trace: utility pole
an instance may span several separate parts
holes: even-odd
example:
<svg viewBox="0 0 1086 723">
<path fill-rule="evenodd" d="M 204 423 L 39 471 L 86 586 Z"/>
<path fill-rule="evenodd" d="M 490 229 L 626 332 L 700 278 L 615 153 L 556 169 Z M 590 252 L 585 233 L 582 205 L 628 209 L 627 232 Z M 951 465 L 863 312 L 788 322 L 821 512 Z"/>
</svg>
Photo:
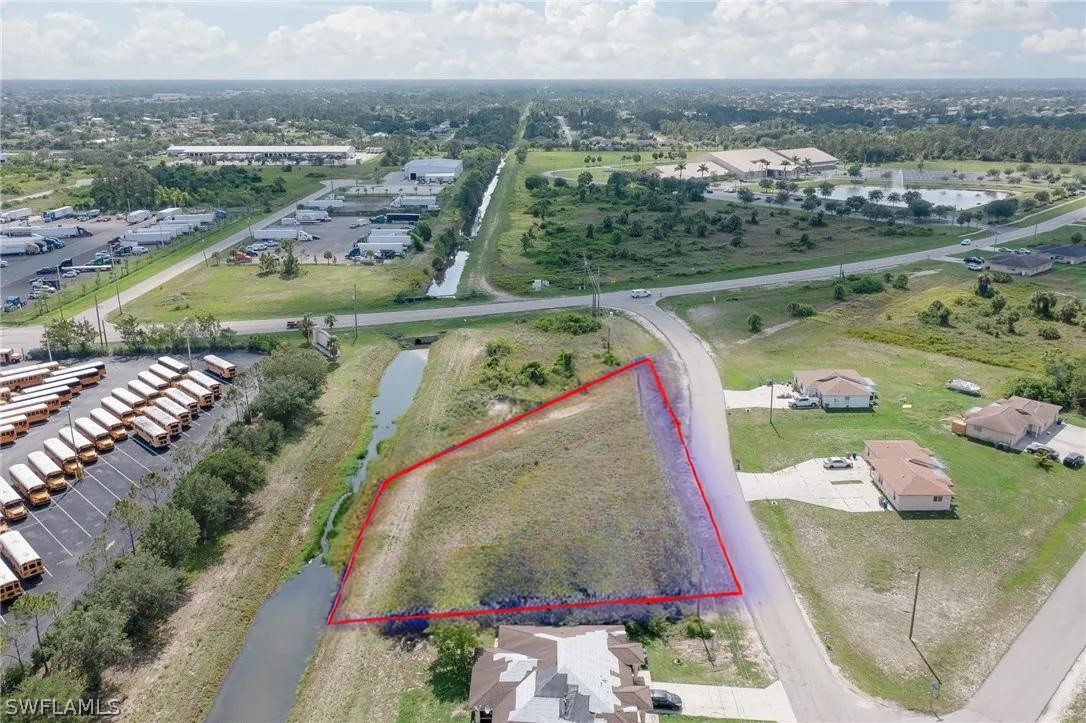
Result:
<svg viewBox="0 0 1086 723">
<path fill-rule="evenodd" d="M 115 283 L 115 288 L 118 307 L 118 313 L 123 315 L 123 311 L 122 307 L 119 292 L 119 277 Z"/>
<path fill-rule="evenodd" d="M 586 284 L 592 294 L 591 311 L 591 315 L 595 317 L 599 316 L 601 309 L 601 305 L 599 279 L 599 268 L 593 269 L 587 259 L 587 255 L 583 253 L 583 261 L 585 274 Z"/>
<path fill-rule="evenodd" d="M 106 335 L 105 328 L 101 315 L 96 293 L 93 295 L 100 338 L 103 348 L 105 348 L 108 343 Z"/>
<path fill-rule="evenodd" d="M 912 642 L 913 637 L 915 618 L 920 582 L 921 571 L 919 567 L 916 574 L 913 604 L 912 607 L 910 621 L 909 638 Z"/>
<path fill-rule="evenodd" d="M 357 305 L 357 283 L 355 283 L 353 287 L 352 295 L 354 326 L 354 340 L 357 341 L 358 335 Z"/>
<path fill-rule="evenodd" d="M 773 422 L 772 419 L 773 415 L 774 401 L 774 383 L 771 378 L 768 383 L 769 387 L 769 423 L 772 427 Z"/>
</svg>

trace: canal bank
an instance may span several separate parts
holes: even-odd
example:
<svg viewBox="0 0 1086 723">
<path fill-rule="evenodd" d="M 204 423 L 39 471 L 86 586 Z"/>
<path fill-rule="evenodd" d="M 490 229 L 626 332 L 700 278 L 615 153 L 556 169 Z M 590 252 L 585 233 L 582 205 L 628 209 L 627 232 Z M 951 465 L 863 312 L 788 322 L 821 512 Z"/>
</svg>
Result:
<svg viewBox="0 0 1086 723">
<path fill-rule="evenodd" d="M 399 353 L 382 376 L 372 407 L 375 423 L 367 451 L 351 480 L 351 488 L 333 506 L 321 539 L 321 554 L 309 561 L 298 575 L 284 582 L 264 604 L 254 619 L 243 647 L 231 666 L 208 716 L 207 721 L 286 721 L 293 706 L 296 689 L 313 654 L 339 581 L 331 568 L 323 564 L 321 558 L 327 549 L 329 535 L 338 510 L 361 489 L 370 463 L 378 457 L 379 445 L 395 433 L 398 419 L 409 407 L 420 384 L 429 350 L 408 350 Z"/>
</svg>

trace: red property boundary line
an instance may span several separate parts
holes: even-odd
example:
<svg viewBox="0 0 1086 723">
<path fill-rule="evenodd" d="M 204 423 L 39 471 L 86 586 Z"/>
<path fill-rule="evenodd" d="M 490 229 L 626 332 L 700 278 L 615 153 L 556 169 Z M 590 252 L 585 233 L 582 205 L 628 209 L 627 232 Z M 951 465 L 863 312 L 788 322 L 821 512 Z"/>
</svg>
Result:
<svg viewBox="0 0 1086 723">
<path fill-rule="evenodd" d="M 553 398 L 531 409 L 405 468 L 385 479 L 379 487 L 357 536 L 333 603 L 326 619 L 326 625 L 339 625 L 356 623 L 380 623 L 413 620 L 441 619 L 602 606 L 628 604 L 652 604 L 732 597 L 742 595 L 742 590 L 690 453 L 681 431 L 681 425 L 673 409 L 657 370 L 651 359 L 643 357 Z M 486 608 L 470 610 L 335 619 L 347 581 L 353 569 L 365 530 L 371 522 L 381 496 L 392 482 L 457 450 L 468 446 L 582 392 L 642 365 L 649 369 L 673 426 L 703 503 L 735 588 L 731 591 L 699 594 L 642 597 L 547 604 L 502 608 Z"/>
</svg>

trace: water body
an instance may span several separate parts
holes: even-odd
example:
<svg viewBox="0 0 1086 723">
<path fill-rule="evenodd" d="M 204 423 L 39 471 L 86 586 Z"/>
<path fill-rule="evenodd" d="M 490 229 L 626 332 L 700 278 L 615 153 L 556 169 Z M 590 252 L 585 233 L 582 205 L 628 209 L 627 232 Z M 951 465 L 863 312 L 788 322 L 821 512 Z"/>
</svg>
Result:
<svg viewBox="0 0 1086 723">
<path fill-rule="evenodd" d="M 455 296 L 470 253 L 462 250 L 455 253 L 454 262 L 445 272 L 441 282 L 433 280 L 427 292 L 427 297 L 442 297 L 447 298 Z"/>
<path fill-rule="evenodd" d="M 298 685 L 314 651 L 340 580 L 317 557 L 307 563 L 297 576 L 281 584 L 276 592 L 264 603 L 253 622 L 243 648 L 233 663 L 219 691 L 207 720 L 212 723 L 242 721 L 285 721 L 292 710 Z M 351 479 L 351 491 L 336 501 L 320 541 L 322 553 L 328 550 L 328 535 L 337 511 L 358 491 L 365 480 L 369 463 L 376 459 L 378 444 L 394 435 L 398 418 L 410 407 L 421 381 L 428 355 L 428 349 L 401 351 L 385 371 L 372 406 L 375 424 L 367 452 Z"/>
<path fill-rule="evenodd" d="M 1009 196 L 1006 192 L 969 189 L 918 188 L 910 187 L 906 190 L 919 192 L 923 199 L 935 205 L 949 205 L 958 210 L 976 207 Z M 886 200 L 885 195 L 891 192 L 903 193 L 906 188 L 895 186 L 889 190 L 883 186 L 857 185 L 835 185 L 830 198 L 840 200 L 859 195 L 867 198 L 868 191 L 877 190 L 883 193 L 884 197 L 879 203 L 884 205 L 902 207 L 906 206 L 905 202 L 891 203 Z"/>
<path fill-rule="evenodd" d="M 503 156 L 490 183 L 484 192 L 484 196 L 472 225 L 471 231 L 469 237 L 473 239 L 477 236 L 481 228 L 482 222 L 501 174 L 506 162 L 506 157 Z"/>
</svg>

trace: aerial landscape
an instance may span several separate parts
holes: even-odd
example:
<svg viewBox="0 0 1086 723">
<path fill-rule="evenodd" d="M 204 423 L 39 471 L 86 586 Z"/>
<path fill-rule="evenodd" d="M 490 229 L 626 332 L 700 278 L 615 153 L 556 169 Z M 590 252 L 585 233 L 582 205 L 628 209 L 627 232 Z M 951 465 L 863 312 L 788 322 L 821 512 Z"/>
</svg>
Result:
<svg viewBox="0 0 1086 723">
<path fill-rule="evenodd" d="M 49 2 L 0 5 L 0 716 L 4 720 L 470 723 L 1086 721 L 1086 15 L 1081 2 L 1018 0 L 852 3 L 789 0 L 200 3 Z"/>
</svg>

